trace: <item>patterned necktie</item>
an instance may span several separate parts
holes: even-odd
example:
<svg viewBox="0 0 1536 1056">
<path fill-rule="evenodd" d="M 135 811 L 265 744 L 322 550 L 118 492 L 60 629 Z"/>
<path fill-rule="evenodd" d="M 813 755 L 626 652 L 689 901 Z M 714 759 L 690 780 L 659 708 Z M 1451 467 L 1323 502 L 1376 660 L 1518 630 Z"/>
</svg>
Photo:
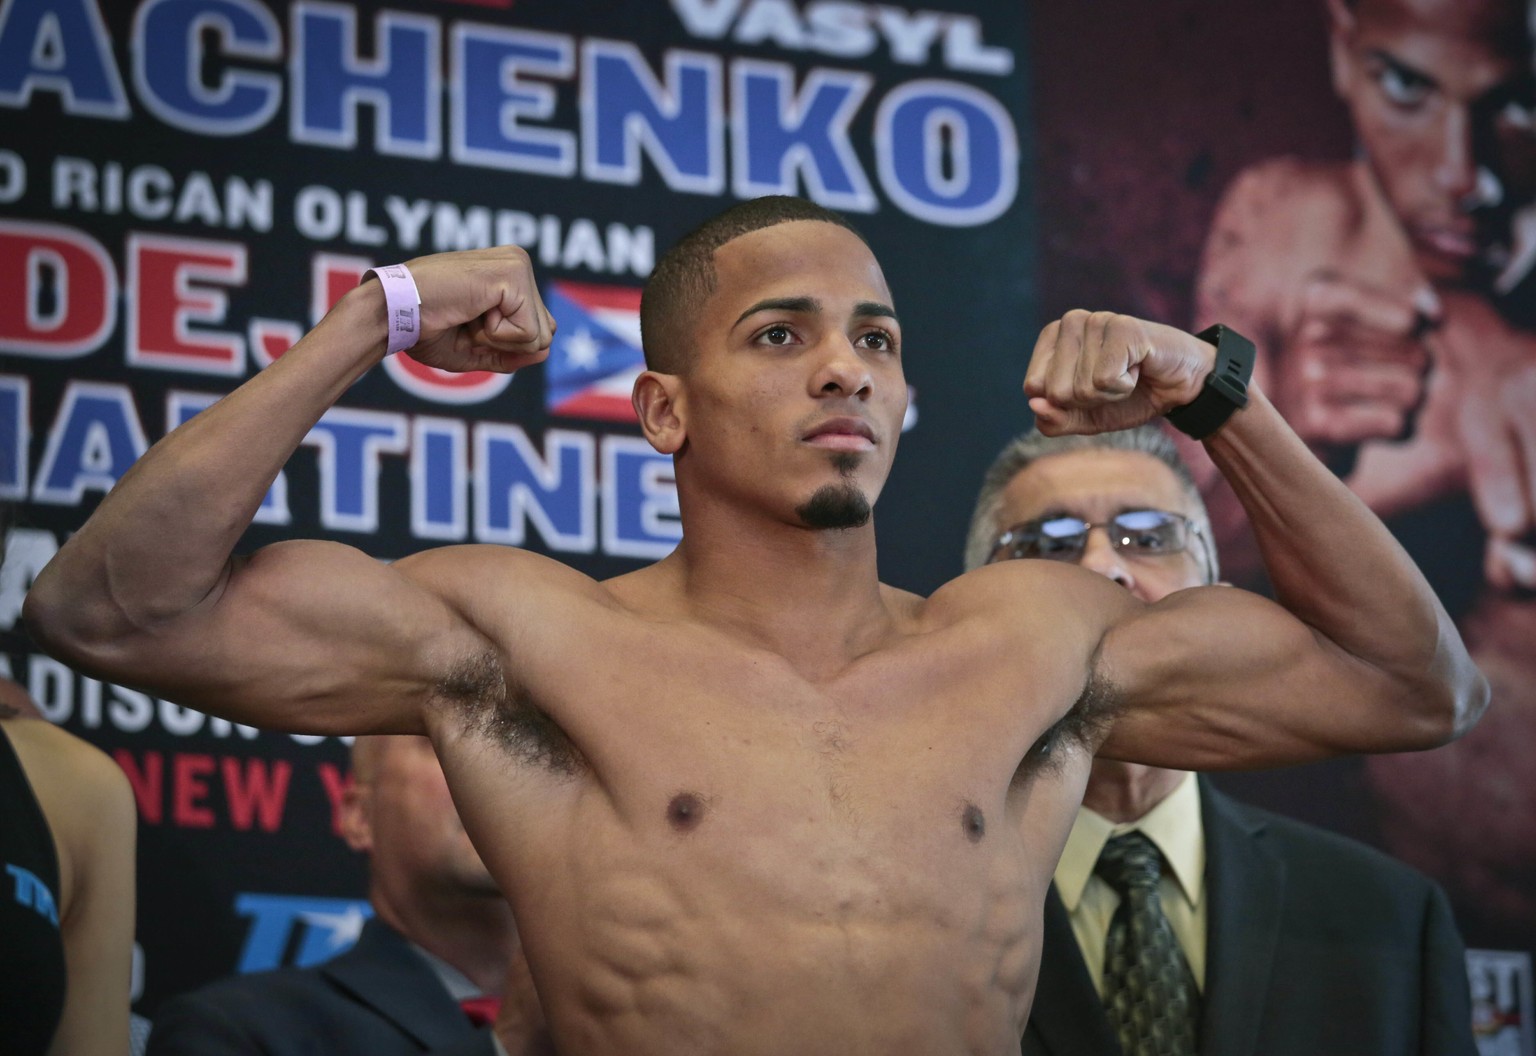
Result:
<svg viewBox="0 0 1536 1056">
<path fill-rule="evenodd" d="M 1125 1056 L 1196 1056 L 1199 997 L 1192 973 L 1163 911 L 1158 887 L 1162 861 L 1157 847 L 1141 832 L 1131 832 L 1108 841 L 1098 861 L 1095 871 L 1120 894 L 1121 902 L 1112 919 L 1106 941 L 1104 972 L 1104 1001 L 1108 1018 L 1119 1038 Z"/>
</svg>

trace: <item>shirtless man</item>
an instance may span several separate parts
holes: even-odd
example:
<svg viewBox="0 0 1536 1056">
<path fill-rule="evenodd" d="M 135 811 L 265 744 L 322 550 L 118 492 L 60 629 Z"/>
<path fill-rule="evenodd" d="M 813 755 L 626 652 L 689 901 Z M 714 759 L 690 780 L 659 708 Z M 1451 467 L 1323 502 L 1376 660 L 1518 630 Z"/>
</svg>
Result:
<svg viewBox="0 0 1536 1056">
<path fill-rule="evenodd" d="M 290 542 L 230 557 L 270 481 L 320 414 L 385 353 L 385 299 L 374 281 L 355 289 L 284 358 L 154 447 L 40 576 L 28 601 L 28 624 L 48 650 L 84 668 L 241 721 L 315 733 L 424 732 L 433 739 L 471 838 L 512 903 L 557 1048 L 576 1054 L 988 1053 L 1016 1052 L 1038 969 L 1042 903 L 1095 751 L 1171 767 L 1264 766 L 1343 752 L 1429 748 L 1465 731 L 1487 703 L 1484 685 L 1427 585 L 1377 520 L 1304 449 L 1259 392 L 1211 438 L 1211 452 L 1252 506 L 1290 610 L 1237 589 L 1194 590 L 1149 606 L 1092 572 L 1045 562 L 1007 562 L 966 575 L 925 600 L 879 584 L 870 509 L 888 473 L 906 404 L 898 322 L 878 262 L 838 216 L 792 198 L 738 204 L 684 240 L 657 265 L 641 313 L 650 365 L 633 397 L 647 439 L 674 459 L 686 541 L 659 563 L 601 584 L 544 557 L 492 545 L 435 549 L 386 566 L 336 543 Z M 1214 363 L 1212 347 L 1170 327 L 1077 311 L 1042 332 L 1024 386 L 1042 425 L 1054 431 L 1114 429 L 1192 401 Z M 423 314 L 418 358 L 448 369 L 512 369 L 543 357 L 552 331 L 522 251 L 502 248 L 411 261 Z"/>
<path fill-rule="evenodd" d="M 1329 0 L 1330 48 L 1335 88 L 1349 110 L 1361 150 L 1351 163 L 1272 159 L 1240 174 L 1215 215 L 1199 280 L 1197 323 L 1224 321 L 1260 344 L 1260 381 L 1286 419 L 1422 560 L 1501 702 L 1495 718 L 1474 737 L 1430 761 L 1379 759 L 1368 765 L 1389 849 L 1443 880 L 1490 945 L 1536 944 L 1536 818 L 1527 807 L 1536 791 L 1525 749 L 1536 735 L 1536 670 L 1530 645 L 1536 635 L 1536 179 L 1536 1 L 1521 0 Z M 1258 551 L 1243 536 L 1236 500 L 1217 485 L 1207 496 L 1231 578 L 1251 586 Z"/>
</svg>

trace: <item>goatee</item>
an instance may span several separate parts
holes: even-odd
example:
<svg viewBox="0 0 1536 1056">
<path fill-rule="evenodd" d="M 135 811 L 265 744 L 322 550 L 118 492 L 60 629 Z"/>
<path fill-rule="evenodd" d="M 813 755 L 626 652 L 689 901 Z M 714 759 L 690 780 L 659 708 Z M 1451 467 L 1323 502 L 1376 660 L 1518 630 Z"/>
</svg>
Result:
<svg viewBox="0 0 1536 1056">
<path fill-rule="evenodd" d="M 851 483 L 825 485 L 816 491 L 808 501 L 797 507 L 796 512 L 806 526 L 815 529 L 850 529 L 860 527 L 867 523 L 871 515 L 871 506 L 862 491 Z"/>
<path fill-rule="evenodd" d="M 816 491 L 809 500 L 797 508 L 796 512 L 806 526 L 815 529 L 848 529 L 862 527 L 871 517 L 871 505 L 861 490 L 849 479 L 860 461 L 857 454 L 849 452 L 836 452 L 832 458 L 833 466 L 846 478 L 842 483 L 825 485 Z"/>
</svg>

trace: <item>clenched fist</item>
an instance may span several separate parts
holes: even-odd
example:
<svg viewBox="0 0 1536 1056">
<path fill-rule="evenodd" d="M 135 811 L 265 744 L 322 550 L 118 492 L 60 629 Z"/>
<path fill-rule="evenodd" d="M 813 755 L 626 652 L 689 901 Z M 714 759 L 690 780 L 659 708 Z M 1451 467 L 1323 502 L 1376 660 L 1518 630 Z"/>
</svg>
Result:
<svg viewBox="0 0 1536 1056">
<path fill-rule="evenodd" d="M 1411 431 L 1413 417 L 1425 397 L 1430 358 L 1422 337 L 1439 316 L 1438 303 L 1430 289 L 1404 295 L 1372 288 L 1327 271 L 1312 275 L 1300 298 L 1299 315 L 1275 360 L 1274 404 L 1301 438 L 1318 451 L 1358 445 L 1368 440 L 1401 439 Z"/>
<path fill-rule="evenodd" d="M 421 298 L 421 337 L 409 354 L 424 364 L 455 372 L 484 371 L 507 373 L 546 358 L 555 329 L 555 322 L 541 301 L 527 253 L 517 246 L 505 246 L 486 249 L 434 254 L 406 262 Z M 377 285 L 371 278 L 359 290 Z"/>
<path fill-rule="evenodd" d="M 1050 435 L 1099 433 L 1133 427 L 1195 400 L 1215 363 L 1215 347 L 1173 327 L 1114 313 L 1074 310 L 1044 328 L 1036 343 L 1023 386 L 1041 432 Z"/>
</svg>

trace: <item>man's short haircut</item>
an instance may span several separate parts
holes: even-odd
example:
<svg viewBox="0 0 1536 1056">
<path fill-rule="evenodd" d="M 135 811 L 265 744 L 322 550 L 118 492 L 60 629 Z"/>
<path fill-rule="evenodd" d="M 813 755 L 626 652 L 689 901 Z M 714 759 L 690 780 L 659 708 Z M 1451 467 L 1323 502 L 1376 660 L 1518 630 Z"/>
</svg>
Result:
<svg viewBox="0 0 1536 1056">
<path fill-rule="evenodd" d="M 1094 450 L 1125 451 L 1149 455 L 1165 465 L 1174 473 L 1185 493 L 1191 516 L 1205 536 L 1206 569 L 1211 583 L 1219 579 L 1219 569 L 1207 511 L 1192 475 L 1172 439 L 1159 423 L 1154 421 L 1129 429 L 1090 435 L 1047 436 L 1034 429 L 1011 440 L 997 456 L 984 477 L 970 525 L 964 556 L 966 571 L 987 564 L 998 534 L 1009 526 L 999 523 L 1004 490 L 1017 475 L 1037 460 L 1053 455 Z"/>
<path fill-rule="evenodd" d="M 716 249 L 743 235 L 786 222 L 810 220 L 835 224 L 863 238 L 844 217 L 805 199 L 786 196 L 768 196 L 742 202 L 713 217 L 681 239 L 661 257 L 645 286 L 640 313 L 642 344 L 647 368 L 672 375 L 682 372 L 692 360 L 692 326 L 703 303 L 715 289 L 717 278 L 712 258 Z"/>
</svg>

